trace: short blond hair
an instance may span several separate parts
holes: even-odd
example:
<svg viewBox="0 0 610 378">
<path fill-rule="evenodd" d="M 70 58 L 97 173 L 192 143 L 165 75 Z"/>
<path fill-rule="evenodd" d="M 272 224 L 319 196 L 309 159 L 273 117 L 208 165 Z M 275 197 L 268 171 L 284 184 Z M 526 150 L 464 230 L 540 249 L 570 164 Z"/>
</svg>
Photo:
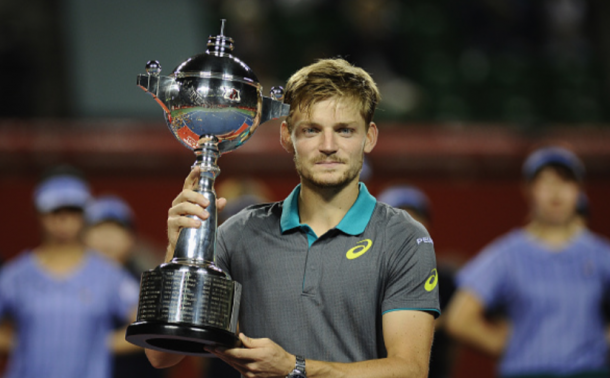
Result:
<svg viewBox="0 0 610 378">
<path fill-rule="evenodd" d="M 296 110 L 303 112 L 309 112 L 312 105 L 335 96 L 352 99 L 358 102 L 360 113 L 365 121 L 367 129 L 369 124 L 372 120 L 376 108 L 381 98 L 378 88 L 370 75 L 363 69 L 352 65 L 343 59 L 323 59 L 301 69 L 291 76 L 286 85 L 284 102 L 291 105 L 290 113 L 286 120 L 290 129 L 292 116 Z"/>
</svg>

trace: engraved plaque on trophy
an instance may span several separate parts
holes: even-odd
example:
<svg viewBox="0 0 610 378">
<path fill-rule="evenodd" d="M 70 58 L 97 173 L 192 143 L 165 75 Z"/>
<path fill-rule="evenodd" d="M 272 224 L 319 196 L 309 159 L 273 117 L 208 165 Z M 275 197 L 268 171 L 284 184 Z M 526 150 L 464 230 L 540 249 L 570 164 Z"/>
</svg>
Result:
<svg viewBox="0 0 610 378">
<path fill-rule="evenodd" d="M 181 63 L 169 76 L 162 76 L 159 61 L 148 61 L 145 74 L 138 75 L 137 84 L 155 99 L 163 109 L 166 122 L 173 135 L 184 145 L 194 151 L 200 174 L 196 191 L 203 194 L 211 203 L 207 210 L 211 216 L 198 228 L 182 228 L 171 261 L 143 273 L 141 279 L 137 320 L 127 328 L 126 340 L 144 348 L 190 355 L 206 355 L 204 345 L 231 347 L 237 344 L 237 322 L 242 286 L 214 264 L 217 222 L 216 197 L 213 184 L 220 171 L 216 162 L 221 154 L 238 148 L 250 138 L 260 124 L 272 119 L 288 115 L 289 106 L 281 102 L 283 88 L 272 88 L 270 97 L 263 96 L 261 86 L 253 72 L 245 63 L 232 55 L 233 40 L 224 35 L 224 19 L 219 36 L 209 36 L 206 52 L 192 57 Z"/>
</svg>

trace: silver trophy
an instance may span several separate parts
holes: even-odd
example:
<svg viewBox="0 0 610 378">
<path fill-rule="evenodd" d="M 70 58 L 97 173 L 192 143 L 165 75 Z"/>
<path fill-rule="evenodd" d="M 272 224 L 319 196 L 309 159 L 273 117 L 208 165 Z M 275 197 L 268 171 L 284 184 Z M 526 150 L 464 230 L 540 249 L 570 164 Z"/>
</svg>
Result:
<svg viewBox="0 0 610 378">
<path fill-rule="evenodd" d="M 168 76 L 160 76 L 161 67 L 158 61 L 148 61 L 145 75 L 138 75 L 137 85 L 153 96 L 163 109 L 167 125 L 177 139 L 196 154 L 196 163 L 201 172 L 196 191 L 203 194 L 211 203 L 207 210 L 211 216 L 197 229 L 189 228 L 181 229 L 172 260 L 142 274 L 137 319 L 126 330 L 126 340 L 144 348 L 190 355 L 206 355 L 204 345 L 234 347 L 239 339 L 236 334 L 241 292 L 241 285 L 215 265 L 215 252 L 217 221 L 216 196 L 213 184 L 220 171 L 216 162 L 220 155 L 238 148 L 250 138 L 259 125 L 269 120 L 288 115 L 289 106 L 281 102 L 284 90 L 280 87 L 271 89 L 271 97 L 263 97 L 261 85 L 252 70 L 243 62 L 232 55 L 233 40 L 223 34 L 225 20 L 222 20 L 220 35 L 208 37 L 207 52 L 191 57 L 182 63 Z"/>
</svg>

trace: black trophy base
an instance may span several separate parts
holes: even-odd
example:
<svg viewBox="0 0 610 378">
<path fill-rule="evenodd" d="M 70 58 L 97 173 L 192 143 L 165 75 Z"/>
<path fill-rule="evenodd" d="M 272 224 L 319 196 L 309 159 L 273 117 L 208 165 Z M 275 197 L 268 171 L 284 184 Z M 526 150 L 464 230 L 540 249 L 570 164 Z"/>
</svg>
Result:
<svg viewBox="0 0 610 378">
<path fill-rule="evenodd" d="M 126 336 L 126 340 L 131 343 L 144 348 L 160 351 L 172 353 L 196 356 L 214 356 L 204 349 L 205 347 L 212 348 L 217 347 L 232 348 L 239 345 L 239 340 L 237 336 L 229 332 L 211 327 L 199 327 L 183 324 L 140 322 L 136 322 L 127 327 Z"/>
</svg>

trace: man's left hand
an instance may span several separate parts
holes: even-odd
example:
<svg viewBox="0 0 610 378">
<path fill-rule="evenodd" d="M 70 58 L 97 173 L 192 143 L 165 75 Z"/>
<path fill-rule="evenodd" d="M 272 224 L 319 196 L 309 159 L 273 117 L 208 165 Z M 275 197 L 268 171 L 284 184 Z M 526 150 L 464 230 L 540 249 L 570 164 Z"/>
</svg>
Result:
<svg viewBox="0 0 610 378">
<path fill-rule="evenodd" d="M 284 378 L 295 368 L 295 356 L 287 352 L 280 346 L 271 340 L 267 338 L 256 339 L 247 337 L 241 332 L 239 337 L 243 347 L 229 349 L 217 348 L 211 349 L 205 348 L 208 352 L 212 353 L 230 365 L 237 370 L 244 376 L 250 378 Z"/>
</svg>

